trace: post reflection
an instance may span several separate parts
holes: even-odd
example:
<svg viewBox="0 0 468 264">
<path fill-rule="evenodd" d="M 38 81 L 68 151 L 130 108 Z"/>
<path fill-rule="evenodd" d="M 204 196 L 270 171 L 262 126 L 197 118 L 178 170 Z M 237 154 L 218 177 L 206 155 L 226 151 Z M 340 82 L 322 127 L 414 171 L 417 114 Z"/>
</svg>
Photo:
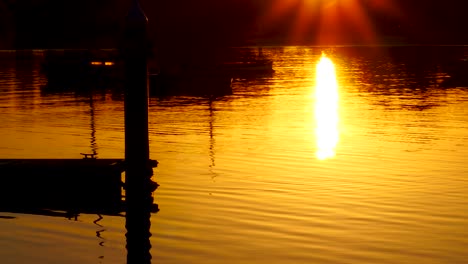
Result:
<svg viewBox="0 0 468 264">
<path fill-rule="evenodd" d="M 126 238 L 127 242 L 126 246 L 127 252 L 127 264 L 145 264 L 143 263 L 150 264 L 152 257 L 150 251 L 151 247 L 150 238 L 152 234 L 150 232 L 151 220 L 151 213 L 158 211 L 153 209 L 154 205 L 151 191 L 147 191 L 134 189 L 132 190 L 127 190 L 126 201 L 127 206 L 126 213 L 126 231 L 127 229 Z"/>
<path fill-rule="evenodd" d="M 315 103 L 315 121 L 316 143 L 316 157 L 320 160 L 324 160 L 335 156 L 335 149 L 339 140 L 339 129 L 338 131 L 339 115 L 338 111 L 339 103 L 339 94 L 336 76 L 335 67 L 331 59 L 329 58 L 323 53 L 317 65 L 316 72 Z"/>
</svg>

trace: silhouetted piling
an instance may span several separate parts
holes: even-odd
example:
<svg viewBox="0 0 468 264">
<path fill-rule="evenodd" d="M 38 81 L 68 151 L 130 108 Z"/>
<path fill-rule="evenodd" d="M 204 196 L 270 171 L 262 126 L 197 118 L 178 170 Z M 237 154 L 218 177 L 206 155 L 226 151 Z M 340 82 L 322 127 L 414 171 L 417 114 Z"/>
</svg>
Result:
<svg viewBox="0 0 468 264">
<path fill-rule="evenodd" d="M 126 176 L 127 188 L 134 187 L 142 188 L 153 173 L 149 161 L 148 111 L 148 85 L 147 62 L 148 49 L 147 48 L 147 19 L 136 0 L 134 0 L 130 11 L 127 17 L 123 43 L 123 55 L 125 71 L 125 95 L 124 104 L 125 112 L 125 160 L 127 165 Z"/>
<path fill-rule="evenodd" d="M 148 21 L 137 0 L 133 0 L 126 20 L 126 24 L 122 46 L 122 52 L 125 70 L 125 97 L 124 101 L 125 115 L 125 153 L 126 171 L 125 184 L 127 209 L 126 211 L 127 263 L 151 263 L 151 256 L 149 251 L 151 247 L 149 240 L 151 233 L 149 232 L 151 207 L 153 203 L 152 192 L 156 186 L 151 180 L 153 164 L 149 157 L 148 114 L 148 77 L 147 68 L 148 46 L 147 29 Z"/>
</svg>

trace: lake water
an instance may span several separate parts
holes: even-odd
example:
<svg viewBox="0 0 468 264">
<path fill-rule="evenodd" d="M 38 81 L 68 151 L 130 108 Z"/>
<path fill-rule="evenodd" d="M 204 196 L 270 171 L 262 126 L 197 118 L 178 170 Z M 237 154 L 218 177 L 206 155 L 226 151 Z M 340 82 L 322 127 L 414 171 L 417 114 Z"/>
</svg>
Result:
<svg viewBox="0 0 468 264">
<path fill-rule="evenodd" d="M 182 97 L 150 98 L 149 125 L 151 158 L 160 161 L 153 178 L 161 185 L 153 194 L 160 211 L 151 215 L 151 254 L 154 263 L 467 263 L 468 252 L 468 88 L 460 87 L 441 88 L 443 80 L 447 78 L 446 61 L 468 58 L 468 47 L 351 48 L 291 47 L 266 47 L 262 52 L 274 60 L 275 74 L 234 79 L 232 94 L 212 99 L 200 97 Z M 85 93 L 75 91 L 49 91 L 44 89 L 47 79 L 40 73 L 40 60 L 35 57 L 24 61 L 9 59 L 11 53 L 3 52 L 0 67 L 0 158 L 80 158 L 80 153 L 98 152 L 98 158 L 120 158 L 124 157 L 123 96 L 109 89 Z M 0 263 L 126 263 L 125 217 L 82 213 L 76 218 L 0 212 Z M 331 61 L 322 59 L 322 51 Z"/>
</svg>

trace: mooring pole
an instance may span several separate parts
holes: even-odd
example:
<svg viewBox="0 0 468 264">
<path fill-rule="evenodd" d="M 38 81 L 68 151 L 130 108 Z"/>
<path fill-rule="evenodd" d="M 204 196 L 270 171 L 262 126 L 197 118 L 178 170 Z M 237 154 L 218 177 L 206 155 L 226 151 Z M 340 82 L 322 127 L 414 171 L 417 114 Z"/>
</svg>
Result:
<svg viewBox="0 0 468 264">
<path fill-rule="evenodd" d="M 126 18 L 124 37 L 121 49 L 123 58 L 125 76 L 124 99 L 125 121 L 125 160 L 126 168 L 125 177 L 126 211 L 127 263 L 151 263 L 150 245 L 150 215 L 153 202 L 152 193 L 157 186 L 151 179 L 153 173 L 152 169 L 154 162 L 149 159 L 148 110 L 148 84 L 147 61 L 149 50 L 147 31 L 148 21 L 137 0 L 132 0 L 130 10 Z"/>
<path fill-rule="evenodd" d="M 148 21 L 137 0 L 132 0 L 131 8 L 126 19 L 123 48 L 123 53 L 125 73 L 124 101 L 125 119 L 125 148 L 126 176 L 126 182 L 129 187 L 143 187 L 147 181 L 151 178 L 152 172 L 149 157 L 148 113 L 148 83 L 147 64 L 148 50 L 147 27 Z"/>
</svg>

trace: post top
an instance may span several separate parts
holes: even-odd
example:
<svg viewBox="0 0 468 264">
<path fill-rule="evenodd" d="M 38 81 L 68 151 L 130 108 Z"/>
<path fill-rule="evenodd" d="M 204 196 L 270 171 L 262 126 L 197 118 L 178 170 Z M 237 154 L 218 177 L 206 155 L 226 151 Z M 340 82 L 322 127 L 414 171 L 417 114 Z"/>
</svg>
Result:
<svg viewBox="0 0 468 264">
<path fill-rule="evenodd" d="M 127 21 L 131 23 L 147 23 L 148 20 L 140 5 L 138 0 L 132 0 L 132 1 L 129 12 L 128 11 L 127 17 Z"/>
</svg>

